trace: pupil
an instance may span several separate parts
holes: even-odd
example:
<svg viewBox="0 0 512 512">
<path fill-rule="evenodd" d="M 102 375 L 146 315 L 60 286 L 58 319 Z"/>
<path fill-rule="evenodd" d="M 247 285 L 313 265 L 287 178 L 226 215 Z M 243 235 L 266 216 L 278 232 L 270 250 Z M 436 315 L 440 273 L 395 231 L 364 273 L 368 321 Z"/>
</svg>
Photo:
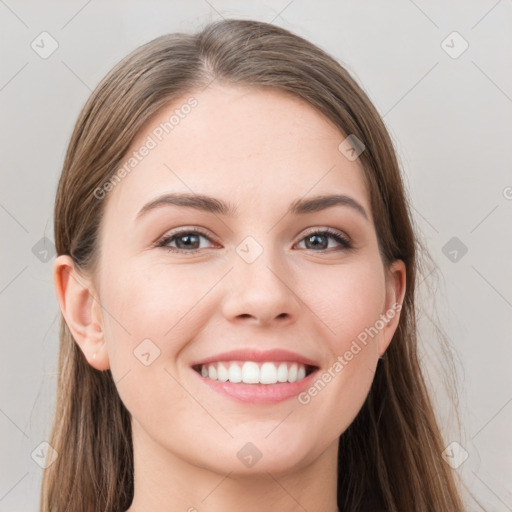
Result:
<svg viewBox="0 0 512 512">
<path fill-rule="evenodd" d="M 195 239 L 196 244 L 198 240 L 198 235 L 183 235 L 176 239 L 177 246 L 180 248 L 191 248 L 191 244 L 194 244 L 194 241 L 191 242 L 191 240 Z M 182 245 L 181 240 L 189 240 L 183 244 Z M 198 248 L 194 246 L 193 248 Z M 181 245 L 182 247 L 179 246 Z"/>
<path fill-rule="evenodd" d="M 318 239 L 322 239 L 326 240 L 326 237 L 324 236 L 320 236 L 315 234 L 310 236 L 305 240 L 309 241 L 314 240 L 318 241 Z M 319 243 L 321 244 L 315 243 L 314 242 L 313 247 L 318 247 L 319 245 L 323 248 L 325 249 L 327 246 L 325 242 L 323 243 Z"/>
</svg>

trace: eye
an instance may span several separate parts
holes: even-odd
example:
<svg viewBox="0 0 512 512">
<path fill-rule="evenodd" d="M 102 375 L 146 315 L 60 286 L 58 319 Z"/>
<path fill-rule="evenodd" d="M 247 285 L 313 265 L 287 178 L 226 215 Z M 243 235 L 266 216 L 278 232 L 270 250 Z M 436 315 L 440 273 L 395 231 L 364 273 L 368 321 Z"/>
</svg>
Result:
<svg viewBox="0 0 512 512">
<path fill-rule="evenodd" d="M 347 250 L 352 249 L 352 245 L 348 238 L 347 238 L 339 232 L 328 229 L 323 229 L 311 232 L 298 243 L 305 241 L 306 249 L 311 249 L 317 252 L 327 251 L 329 248 L 329 239 L 333 240 L 342 247 L 334 250 Z"/>
<path fill-rule="evenodd" d="M 164 237 L 155 245 L 158 247 L 167 247 L 170 252 L 189 252 L 196 251 L 202 248 L 200 245 L 201 238 L 210 240 L 209 236 L 201 231 L 195 229 L 193 230 L 182 230 Z M 176 246 L 171 246 L 174 242 Z"/>
<path fill-rule="evenodd" d="M 196 228 L 181 230 L 167 235 L 155 244 L 156 247 L 163 247 L 167 248 L 169 252 L 182 253 L 187 253 L 196 252 L 203 248 L 201 245 L 201 239 L 212 241 L 210 236 L 204 232 Z M 334 240 L 340 247 L 334 251 L 352 249 L 352 245 L 348 238 L 347 238 L 339 232 L 328 229 L 323 229 L 311 232 L 298 243 L 305 241 L 306 249 L 316 252 L 323 252 L 333 248 L 329 243 L 329 239 Z"/>
</svg>

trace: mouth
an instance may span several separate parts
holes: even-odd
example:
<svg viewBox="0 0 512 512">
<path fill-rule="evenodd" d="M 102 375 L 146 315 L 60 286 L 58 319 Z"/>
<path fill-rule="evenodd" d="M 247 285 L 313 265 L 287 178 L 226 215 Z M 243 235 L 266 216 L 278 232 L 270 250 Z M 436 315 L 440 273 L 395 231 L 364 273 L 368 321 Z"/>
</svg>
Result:
<svg viewBox="0 0 512 512">
<path fill-rule="evenodd" d="M 242 349 L 223 353 L 191 363 L 191 370 L 206 387 L 207 394 L 212 391 L 218 395 L 233 401 L 252 405 L 257 404 L 265 404 L 270 405 L 294 398 L 306 389 L 311 386 L 320 368 L 316 362 L 301 355 L 287 350 L 276 349 L 263 351 L 247 349 Z"/>
<path fill-rule="evenodd" d="M 193 365 L 192 369 L 206 379 L 223 383 L 228 382 L 234 384 L 265 385 L 267 386 L 300 382 L 316 371 L 318 367 L 313 365 L 292 361 L 266 361 L 260 362 L 245 360 L 233 360 L 229 361 L 219 361 Z"/>
</svg>

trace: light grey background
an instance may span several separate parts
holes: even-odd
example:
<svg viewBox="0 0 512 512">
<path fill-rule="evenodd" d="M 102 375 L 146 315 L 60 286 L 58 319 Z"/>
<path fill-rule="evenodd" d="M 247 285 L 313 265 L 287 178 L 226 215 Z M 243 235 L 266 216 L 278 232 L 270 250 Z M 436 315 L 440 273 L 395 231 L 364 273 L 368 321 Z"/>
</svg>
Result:
<svg viewBox="0 0 512 512">
<path fill-rule="evenodd" d="M 118 60 L 141 44 L 170 31 L 194 31 L 218 17 L 250 18 L 272 22 L 307 38 L 338 58 L 362 85 L 381 112 L 395 142 L 420 230 L 444 278 L 433 296 L 429 291 L 429 275 L 421 285 L 424 296 L 437 304 L 443 330 L 452 344 L 459 374 L 462 435 L 450 430 L 453 414 L 442 388 L 438 385 L 433 357 L 426 358 L 447 443 L 457 441 L 453 458 L 469 457 L 458 468 L 468 486 L 488 511 L 512 511 L 512 371 L 511 319 L 512 305 L 512 183 L 510 142 L 512 138 L 512 8 L 509 0 L 460 2 L 432 1 L 322 1 L 288 0 L 268 2 L 188 1 L 79 1 L 55 2 L 0 0 L 0 66 L 1 152 L 0 222 L 2 238 L 0 274 L 1 347 L 0 370 L 0 512 L 37 510 L 42 470 L 36 463 L 40 443 L 48 439 L 55 397 L 58 339 L 58 307 L 53 288 L 51 243 L 44 246 L 42 238 L 53 240 L 52 211 L 55 191 L 66 148 L 78 112 L 97 83 Z M 44 60 L 30 45 L 42 43 L 40 33 L 46 31 L 58 42 L 58 49 Z M 429 334 L 423 336 L 425 354 L 431 349 Z M 466 41 L 470 47 L 454 59 Z"/>
</svg>

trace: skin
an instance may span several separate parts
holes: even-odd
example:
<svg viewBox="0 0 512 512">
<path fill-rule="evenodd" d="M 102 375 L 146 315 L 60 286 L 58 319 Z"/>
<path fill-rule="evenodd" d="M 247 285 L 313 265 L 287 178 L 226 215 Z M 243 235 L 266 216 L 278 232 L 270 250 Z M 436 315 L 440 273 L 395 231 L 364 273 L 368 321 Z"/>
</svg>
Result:
<svg viewBox="0 0 512 512">
<path fill-rule="evenodd" d="M 136 490 L 130 512 L 179 510 L 238 511 L 296 511 L 299 505 L 310 511 L 336 511 L 336 483 L 338 438 L 355 418 L 368 393 L 378 360 L 388 347 L 399 320 L 398 312 L 306 406 L 295 397 L 273 405 L 239 403 L 211 390 L 190 369 L 191 362 L 236 348 L 270 349 L 275 347 L 295 351 L 317 362 L 321 372 L 329 369 L 364 329 L 371 326 L 396 303 L 401 303 L 405 292 L 405 265 L 399 260 L 386 270 L 379 254 L 369 197 L 358 160 L 349 161 L 337 148 L 345 136 L 317 111 L 301 100 L 276 90 L 249 89 L 217 84 L 193 93 L 199 105 L 103 199 L 107 201 L 100 234 L 102 253 L 97 271 L 92 277 L 78 272 L 69 256 L 58 256 L 53 271 L 58 302 L 74 337 L 90 364 L 98 370 L 111 369 L 120 396 L 132 416 Z M 135 220 L 142 206 L 163 192 L 190 192 L 206 194 L 237 205 L 239 214 L 232 217 L 175 206 L 160 207 Z M 304 215 L 284 215 L 291 203 L 299 198 L 336 193 L 349 195 L 364 207 L 368 220 L 353 209 L 343 205 Z M 212 236 L 200 239 L 200 249 L 182 255 L 151 245 L 175 228 L 205 229 Z M 355 249 L 348 251 L 330 237 L 320 239 L 328 248 L 307 245 L 307 234 L 329 227 L 349 237 Z M 139 134 L 129 153 L 140 147 L 148 135 L 192 94 L 188 94 L 160 112 Z M 254 262 L 248 263 L 235 250 L 247 236 L 252 236 L 264 250 Z M 137 346 L 148 337 L 161 353 L 148 367 L 133 355 Z M 236 454 L 249 441 L 263 454 L 260 460 L 248 469 Z"/>
</svg>

